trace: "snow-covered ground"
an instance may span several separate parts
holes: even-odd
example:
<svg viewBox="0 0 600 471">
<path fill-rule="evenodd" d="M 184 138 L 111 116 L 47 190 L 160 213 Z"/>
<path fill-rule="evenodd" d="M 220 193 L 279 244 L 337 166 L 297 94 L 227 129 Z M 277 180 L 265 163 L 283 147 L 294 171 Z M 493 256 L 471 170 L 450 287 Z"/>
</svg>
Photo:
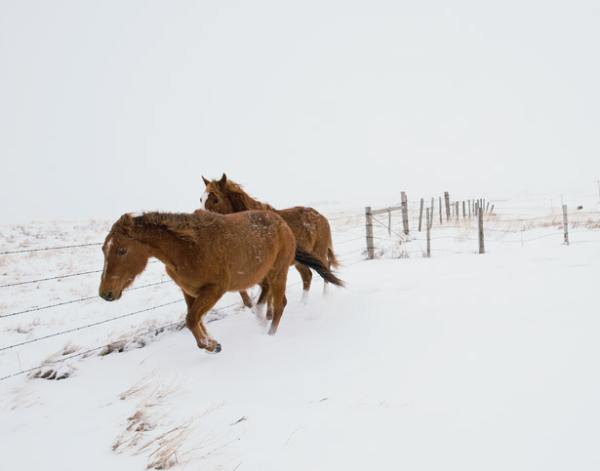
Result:
<svg viewBox="0 0 600 471">
<path fill-rule="evenodd" d="M 100 246 L 113 221 L 55 222 L 0 227 L 3 244 L 0 250 L 0 401 L 1 470 L 63 469 L 128 471 L 150 467 L 197 470 L 535 470 L 600 470 L 600 353 L 597 284 L 600 267 L 600 215 L 597 197 L 582 197 L 569 202 L 570 245 L 564 245 L 560 204 L 550 200 L 498 201 L 485 219 L 486 254 L 479 256 L 475 218 L 440 224 L 436 211 L 431 235 L 432 257 L 426 259 L 425 231 L 417 232 L 418 202 L 411 203 L 411 233 L 405 237 L 397 213 L 392 215 L 392 230 L 386 229 L 387 215 L 377 219 L 375 228 L 376 260 L 365 260 L 364 208 L 319 207 L 331 220 L 336 251 L 344 264 L 338 274 L 349 286 L 322 294 L 323 284 L 316 275 L 307 304 L 301 305 L 301 286 L 295 269 L 290 269 L 288 302 L 277 335 L 272 338 L 233 292 L 225 296 L 210 315 L 210 333 L 223 345 L 223 352 L 211 356 L 198 349 L 190 332 L 181 328 L 185 303 L 159 262 L 152 263 L 118 303 L 106 303 L 96 296 L 103 260 Z"/>
</svg>

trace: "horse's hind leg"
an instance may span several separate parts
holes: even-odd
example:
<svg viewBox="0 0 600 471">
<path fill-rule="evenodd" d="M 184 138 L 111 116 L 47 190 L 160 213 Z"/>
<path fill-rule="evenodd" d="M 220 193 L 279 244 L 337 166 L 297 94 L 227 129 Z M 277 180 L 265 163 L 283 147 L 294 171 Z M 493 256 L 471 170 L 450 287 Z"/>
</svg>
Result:
<svg viewBox="0 0 600 471">
<path fill-rule="evenodd" d="M 258 299 L 256 304 L 255 313 L 258 318 L 263 318 L 265 310 L 265 305 L 267 305 L 266 319 L 269 320 L 272 318 L 272 303 L 270 298 L 271 292 L 269 284 L 266 279 L 260 283 L 261 291 Z"/>
<path fill-rule="evenodd" d="M 210 337 L 203 322 L 203 315 L 210 310 L 222 296 L 224 292 L 222 289 L 214 285 L 210 285 L 202 288 L 196 299 L 184 293 L 185 300 L 188 306 L 188 312 L 186 318 L 186 325 L 195 337 L 198 347 L 208 351 L 217 353 L 221 351 L 221 345 Z"/>
<path fill-rule="evenodd" d="M 273 307 L 273 316 L 269 331 L 269 335 L 274 335 L 277 331 L 284 309 L 287 303 L 287 300 L 285 295 L 286 283 L 286 275 L 283 275 L 274 280 L 270 280 L 271 292 L 271 296 Z"/>
<path fill-rule="evenodd" d="M 301 302 L 306 303 L 308 299 L 308 295 L 311 284 L 312 278 L 312 273 L 310 268 L 300 263 L 296 263 L 295 266 L 300 275 L 302 279 L 303 285 L 303 290 Z"/>
</svg>

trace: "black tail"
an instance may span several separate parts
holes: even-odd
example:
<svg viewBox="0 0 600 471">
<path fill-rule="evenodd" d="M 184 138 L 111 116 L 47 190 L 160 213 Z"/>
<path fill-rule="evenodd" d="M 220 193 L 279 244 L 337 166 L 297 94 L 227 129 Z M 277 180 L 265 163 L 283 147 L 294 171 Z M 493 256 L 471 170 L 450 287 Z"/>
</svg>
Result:
<svg viewBox="0 0 600 471">
<path fill-rule="evenodd" d="M 300 263 L 305 265 L 314 270 L 325 280 L 337 286 L 344 287 L 345 283 L 334 275 L 332 271 L 321 262 L 321 261 L 311 254 L 298 249 L 296 249 L 295 260 Z"/>
</svg>

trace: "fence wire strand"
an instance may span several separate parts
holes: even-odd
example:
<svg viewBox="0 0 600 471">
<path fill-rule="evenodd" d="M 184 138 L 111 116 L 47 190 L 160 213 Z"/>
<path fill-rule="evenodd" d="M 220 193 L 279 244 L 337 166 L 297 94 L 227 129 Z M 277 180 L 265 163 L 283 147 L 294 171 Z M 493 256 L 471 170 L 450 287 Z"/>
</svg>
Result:
<svg viewBox="0 0 600 471">
<path fill-rule="evenodd" d="M 104 243 L 91 243 L 89 244 L 83 244 L 66 246 L 50 247 L 41 248 L 33 249 L 24 249 L 9 251 L 0 252 L 0 255 L 11 255 L 16 254 L 31 253 L 47 251 L 67 249 L 74 248 L 80 248 L 85 247 L 100 246 Z"/>
</svg>

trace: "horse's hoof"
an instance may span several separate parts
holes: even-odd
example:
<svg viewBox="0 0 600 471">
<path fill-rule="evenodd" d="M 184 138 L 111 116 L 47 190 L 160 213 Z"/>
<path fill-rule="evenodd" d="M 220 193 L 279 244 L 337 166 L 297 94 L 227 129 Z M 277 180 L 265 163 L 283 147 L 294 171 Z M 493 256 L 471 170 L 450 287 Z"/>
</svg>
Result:
<svg viewBox="0 0 600 471">
<path fill-rule="evenodd" d="M 221 344 L 217 343 L 213 351 L 206 349 L 208 348 L 203 348 L 204 351 L 209 354 L 216 354 L 220 352 L 221 352 Z"/>
</svg>

